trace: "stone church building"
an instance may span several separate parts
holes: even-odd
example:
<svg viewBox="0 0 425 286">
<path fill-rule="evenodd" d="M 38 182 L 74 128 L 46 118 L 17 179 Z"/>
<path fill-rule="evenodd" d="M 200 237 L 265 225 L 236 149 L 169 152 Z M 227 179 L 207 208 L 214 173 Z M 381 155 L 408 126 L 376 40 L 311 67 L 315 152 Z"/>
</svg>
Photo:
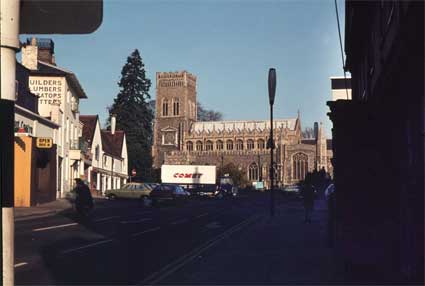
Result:
<svg viewBox="0 0 425 286">
<path fill-rule="evenodd" d="M 270 163 L 270 149 L 266 148 L 270 132 L 270 120 L 213 121 L 203 122 L 197 120 L 196 77 L 185 70 L 180 72 L 157 72 L 156 77 L 156 111 L 154 125 L 154 138 L 152 150 L 154 168 L 160 168 L 162 164 L 207 165 L 216 165 L 218 170 L 231 162 L 246 174 L 246 179 L 251 183 L 263 180 L 266 187 L 270 185 L 269 179 Z M 315 123 L 315 138 L 307 139 L 302 139 L 300 115 L 295 118 L 285 119 L 275 119 L 273 124 L 275 145 L 275 179 L 278 186 L 295 184 L 304 178 L 307 172 L 324 168 L 331 176 L 333 172 L 331 162 L 332 155 L 331 140 L 326 140 L 321 123 Z"/>
</svg>

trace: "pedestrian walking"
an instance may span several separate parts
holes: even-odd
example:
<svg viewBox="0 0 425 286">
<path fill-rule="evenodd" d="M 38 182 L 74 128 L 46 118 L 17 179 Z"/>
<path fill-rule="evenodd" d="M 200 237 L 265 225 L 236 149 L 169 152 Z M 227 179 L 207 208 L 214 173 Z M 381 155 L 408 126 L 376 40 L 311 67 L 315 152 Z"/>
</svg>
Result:
<svg viewBox="0 0 425 286">
<path fill-rule="evenodd" d="M 88 211 L 90 211 L 94 206 L 93 200 L 89 187 L 85 184 L 83 180 L 79 178 L 75 179 L 76 183 L 76 185 L 73 191 L 76 193 L 75 202 L 76 209 L 79 214 L 86 215 Z"/>
<path fill-rule="evenodd" d="M 303 193 L 303 199 L 305 211 L 305 222 L 307 223 L 311 223 L 311 219 L 312 213 L 314 206 L 314 197 L 315 197 L 313 184 L 311 176 L 311 174 L 307 174 L 305 179 L 304 182 L 302 191 Z"/>
</svg>

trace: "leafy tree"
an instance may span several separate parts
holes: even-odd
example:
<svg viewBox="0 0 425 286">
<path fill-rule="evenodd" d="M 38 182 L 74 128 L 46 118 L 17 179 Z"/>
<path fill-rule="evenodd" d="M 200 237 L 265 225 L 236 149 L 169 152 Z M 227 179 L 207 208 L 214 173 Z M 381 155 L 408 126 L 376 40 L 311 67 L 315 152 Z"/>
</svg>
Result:
<svg viewBox="0 0 425 286">
<path fill-rule="evenodd" d="M 218 177 L 224 176 L 225 174 L 229 174 L 229 175 L 232 179 L 235 185 L 236 185 L 243 188 L 247 186 L 248 185 L 248 181 L 246 177 L 246 172 L 243 172 L 245 171 L 239 169 L 236 165 L 232 163 L 229 163 L 225 165 L 224 164 L 223 168 L 218 168 Z"/>
<path fill-rule="evenodd" d="M 198 101 L 197 104 L 197 120 L 200 121 L 218 121 L 222 120 L 223 117 L 221 112 L 219 112 L 212 110 L 205 109 Z"/>
<path fill-rule="evenodd" d="M 314 129 L 310 127 L 306 127 L 302 132 L 302 138 L 305 139 L 310 139 L 315 137 L 314 130 Z"/>
<path fill-rule="evenodd" d="M 116 114 L 116 128 L 125 131 L 127 140 L 128 158 L 128 169 L 130 173 L 134 167 L 138 175 L 145 179 L 149 179 L 151 173 L 152 159 L 151 155 L 152 135 L 152 126 L 153 114 L 147 102 L 150 97 L 149 90 L 151 86 L 151 80 L 147 78 L 144 64 L 139 52 L 136 48 L 127 59 L 127 61 L 123 67 L 121 73 L 121 78 L 118 84 L 120 90 L 112 105 L 108 108 L 109 112 L 108 125 L 110 125 L 111 114 Z"/>
</svg>

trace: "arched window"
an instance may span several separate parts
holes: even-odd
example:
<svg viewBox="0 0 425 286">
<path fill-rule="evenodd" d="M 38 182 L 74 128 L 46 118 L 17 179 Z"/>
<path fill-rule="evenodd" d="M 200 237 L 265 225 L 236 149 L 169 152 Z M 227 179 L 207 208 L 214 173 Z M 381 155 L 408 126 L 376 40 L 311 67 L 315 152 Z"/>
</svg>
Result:
<svg viewBox="0 0 425 286">
<path fill-rule="evenodd" d="M 209 140 L 206 142 L 206 149 L 205 147 L 206 151 L 212 151 L 213 149 L 213 142 Z"/>
<path fill-rule="evenodd" d="M 295 180 L 304 180 L 305 177 L 308 171 L 308 157 L 306 154 L 302 153 L 296 153 L 293 157 L 293 165 L 292 172 L 294 181 Z"/>
<path fill-rule="evenodd" d="M 168 116 L 168 100 L 166 99 L 164 99 L 162 105 L 162 110 L 163 116 Z"/>
<path fill-rule="evenodd" d="M 264 149 L 265 145 L 265 141 L 263 139 L 259 139 L 257 142 L 257 148 L 261 150 L 262 149 Z"/>
<path fill-rule="evenodd" d="M 229 150 L 233 150 L 233 141 L 231 140 L 227 140 L 226 143 L 226 149 Z"/>
<path fill-rule="evenodd" d="M 201 141 L 197 141 L 196 144 L 196 151 L 202 151 L 203 149 L 203 143 Z"/>
<path fill-rule="evenodd" d="M 248 175 L 248 179 L 251 181 L 257 181 L 258 179 L 258 167 L 256 163 L 253 163 L 249 165 Z"/>
<path fill-rule="evenodd" d="M 216 149 L 219 150 L 223 150 L 223 141 L 219 140 L 216 142 Z"/>
<path fill-rule="evenodd" d="M 236 146 L 236 150 L 243 150 L 243 141 L 239 139 L 240 140 L 237 140 Z"/>
<path fill-rule="evenodd" d="M 248 139 L 250 140 L 247 140 L 247 149 L 250 150 L 254 149 L 254 141 L 252 139 Z"/>
<path fill-rule="evenodd" d="M 176 97 L 173 101 L 173 114 L 174 116 L 178 116 L 179 114 L 179 99 L 177 98 Z"/>
<path fill-rule="evenodd" d="M 193 151 L 193 142 L 192 141 L 188 141 L 186 144 L 186 147 L 187 151 Z"/>
</svg>

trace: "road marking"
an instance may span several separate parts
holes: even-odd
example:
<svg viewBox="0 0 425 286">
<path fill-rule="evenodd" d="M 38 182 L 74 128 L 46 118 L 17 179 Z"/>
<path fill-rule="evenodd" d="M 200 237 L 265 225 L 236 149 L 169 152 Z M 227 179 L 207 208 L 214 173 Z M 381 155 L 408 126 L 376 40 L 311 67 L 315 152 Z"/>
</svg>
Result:
<svg viewBox="0 0 425 286">
<path fill-rule="evenodd" d="M 207 224 L 206 223 L 205 227 L 211 229 L 221 228 L 222 226 L 219 222 L 215 221 L 212 222 Z"/>
<path fill-rule="evenodd" d="M 126 224 L 129 223 L 138 223 L 146 221 L 153 220 L 150 218 L 144 218 L 140 219 L 131 221 L 121 221 L 120 223 Z"/>
<path fill-rule="evenodd" d="M 196 216 L 196 218 L 200 218 L 208 215 L 208 213 L 206 213 Z"/>
<path fill-rule="evenodd" d="M 88 248 L 99 245 L 115 241 L 112 239 L 108 239 L 106 240 L 100 241 L 83 246 L 75 248 L 62 251 L 62 254 L 66 254 L 69 253 L 83 249 Z"/>
<path fill-rule="evenodd" d="M 181 224 L 186 222 L 189 220 L 187 219 L 180 219 L 182 220 L 178 220 L 171 223 L 173 225 Z"/>
<path fill-rule="evenodd" d="M 109 220 L 116 218 L 119 218 L 119 216 L 110 216 L 112 217 L 108 217 L 100 219 L 94 221 L 95 223 Z"/>
<path fill-rule="evenodd" d="M 133 234 L 130 236 L 134 237 L 142 234 L 156 231 L 160 229 L 160 227 L 157 227 L 153 228 L 140 232 Z"/>
<path fill-rule="evenodd" d="M 20 262 L 22 263 L 18 263 L 14 265 L 15 268 L 23 266 L 29 264 L 26 262 Z"/>
<path fill-rule="evenodd" d="M 142 281 L 137 284 L 139 285 L 154 285 L 163 280 L 170 275 L 197 257 L 204 252 L 232 234 L 240 230 L 247 225 L 259 218 L 258 214 L 253 216 L 232 227 L 226 231 L 203 244 L 197 248 L 179 258 L 166 266 L 160 270 L 150 275 Z"/>
<path fill-rule="evenodd" d="M 152 212 L 148 212 L 144 211 L 146 212 L 137 212 L 134 214 L 141 215 L 147 215 L 152 214 Z"/>
<path fill-rule="evenodd" d="M 59 228 L 62 228 L 70 226 L 78 225 L 78 223 L 68 223 L 70 224 L 65 224 L 61 225 L 53 226 L 41 228 L 33 229 L 34 232 L 37 232 L 47 230 Z"/>
</svg>

